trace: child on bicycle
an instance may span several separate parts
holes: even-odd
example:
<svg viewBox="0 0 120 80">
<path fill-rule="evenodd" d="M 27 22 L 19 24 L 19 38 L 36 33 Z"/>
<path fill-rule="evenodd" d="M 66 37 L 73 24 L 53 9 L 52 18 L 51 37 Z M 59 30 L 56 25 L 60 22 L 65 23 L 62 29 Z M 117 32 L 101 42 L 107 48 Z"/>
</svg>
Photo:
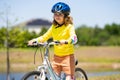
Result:
<svg viewBox="0 0 120 80">
<path fill-rule="evenodd" d="M 59 2 L 57 3 L 53 6 L 51 11 L 53 12 L 51 13 L 54 13 L 53 19 L 54 17 L 54 19 L 52 24 L 48 31 L 43 35 L 37 38 L 33 39 L 28 42 L 28 45 L 32 45 L 34 41 L 41 42 L 45 42 L 50 38 L 52 37 L 54 41 L 60 41 L 60 45 L 54 45 L 54 55 L 53 59 L 52 66 L 55 72 L 59 75 L 60 75 L 61 71 L 66 72 L 64 73 L 68 76 L 66 76 L 66 80 L 75 80 L 74 76 L 75 68 L 74 51 L 74 45 L 77 41 L 77 36 L 76 36 L 72 20 L 72 17 L 69 16 L 70 12 L 70 8 L 67 4 L 62 2 Z M 66 44 L 67 43 L 69 44 Z"/>
</svg>

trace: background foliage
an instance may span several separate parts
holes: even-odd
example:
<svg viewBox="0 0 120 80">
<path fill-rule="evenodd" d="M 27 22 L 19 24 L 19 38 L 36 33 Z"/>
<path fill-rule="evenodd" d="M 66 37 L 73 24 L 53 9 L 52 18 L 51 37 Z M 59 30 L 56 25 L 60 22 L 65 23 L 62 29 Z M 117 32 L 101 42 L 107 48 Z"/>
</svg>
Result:
<svg viewBox="0 0 120 80">
<path fill-rule="evenodd" d="M 80 26 L 75 29 L 76 31 L 76 32 L 78 39 L 78 44 L 80 45 L 95 46 L 107 45 L 107 46 L 111 45 L 118 46 L 120 45 L 120 24 L 112 23 L 114 24 L 109 25 L 111 24 L 107 24 L 103 27 L 105 28 L 100 28 L 99 26 L 91 27 L 84 25 Z M 13 27 L 9 29 L 9 46 L 12 47 L 27 47 L 26 44 L 28 40 L 35 38 L 44 34 L 47 30 L 46 28 L 42 28 L 42 31 L 38 34 L 37 34 L 34 32 L 28 32 L 30 31 L 23 29 L 25 30 L 18 28 L 20 27 L 15 26 L 17 27 Z M 3 28 L 0 28 L 0 47 L 5 47 L 6 39 L 6 33 L 7 29 L 5 27 L 1 27 Z"/>
</svg>

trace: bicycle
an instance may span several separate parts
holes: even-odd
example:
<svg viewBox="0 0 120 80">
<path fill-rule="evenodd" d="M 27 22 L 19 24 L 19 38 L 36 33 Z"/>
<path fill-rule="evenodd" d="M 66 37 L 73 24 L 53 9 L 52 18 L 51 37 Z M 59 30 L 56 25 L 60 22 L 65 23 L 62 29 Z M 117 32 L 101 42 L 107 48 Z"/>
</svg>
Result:
<svg viewBox="0 0 120 80">
<path fill-rule="evenodd" d="M 55 42 L 45 43 L 35 43 L 35 45 L 39 46 L 37 47 L 44 46 L 45 49 L 43 61 L 41 66 L 38 66 L 37 70 L 26 73 L 22 78 L 22 80 L 65 80 L 66 76 L 64 72 L 61 72 L 61 75 L 59 76 L 53 71 L 49 58 L 49 46 L 52 45 L 59 45 L 59 41 L 53 41 Z M 78 80 L 88 80 L 87 76 L 84 70 L 82 69 L 77 67 L 76 69 L 75 67 L 75 79 Z M 75 64 L 76 62 L 76 66 L 78 62 L 76 60 Z"/>
</svg>

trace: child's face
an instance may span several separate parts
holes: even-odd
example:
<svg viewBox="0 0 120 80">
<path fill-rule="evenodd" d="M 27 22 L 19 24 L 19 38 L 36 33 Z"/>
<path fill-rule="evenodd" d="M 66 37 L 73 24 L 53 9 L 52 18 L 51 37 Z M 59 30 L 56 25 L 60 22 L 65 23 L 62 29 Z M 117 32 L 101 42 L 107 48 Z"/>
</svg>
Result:
<svg viewBox="0 0 120 80">
<path fill-rule="evenodd" d="M 54 18 L 57 23 L 62 24 L 64 23 L 64 14 L 60 13 L 56 12 L 58 13 L 54 13 Z"/>
</svg>

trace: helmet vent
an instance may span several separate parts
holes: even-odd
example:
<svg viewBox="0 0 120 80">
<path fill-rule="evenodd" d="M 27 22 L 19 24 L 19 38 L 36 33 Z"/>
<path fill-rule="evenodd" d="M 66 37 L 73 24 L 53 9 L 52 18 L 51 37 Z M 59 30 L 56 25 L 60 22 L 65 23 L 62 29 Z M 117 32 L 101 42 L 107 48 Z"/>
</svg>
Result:
<svg viewBox="0 0 120 80">
<path fill-rule="evenodd" d="M 64 14 L 69 15 L 70 11 L 70 9 L 69 5 L 66 4 L 62 2 L 59 2 L 57 3 L 53 6 L 51 11 L 54 13 L 56 12 L 60 12 Z"/>
</svg>

